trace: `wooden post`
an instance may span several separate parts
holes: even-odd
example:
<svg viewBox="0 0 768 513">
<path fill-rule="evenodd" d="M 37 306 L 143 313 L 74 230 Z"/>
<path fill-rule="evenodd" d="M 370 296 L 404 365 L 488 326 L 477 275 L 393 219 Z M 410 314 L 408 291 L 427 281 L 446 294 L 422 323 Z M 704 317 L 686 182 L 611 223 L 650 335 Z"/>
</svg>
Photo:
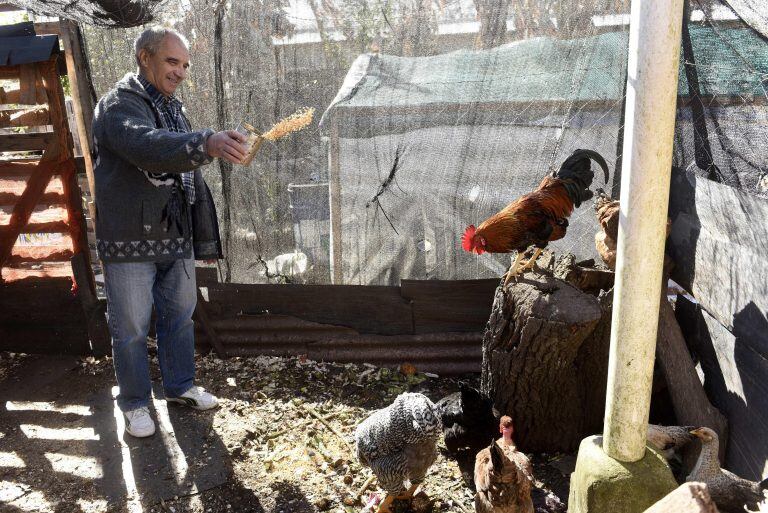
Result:
<svg viewBox="0 0 768 513">
<path fill-rule="evenodd" d="M 331 284 L 342 284 L 343 280 L 342 261 L 341 204 L 340 163 L 339 130 L 337 114 L 332 117 L 330 136 L 329 161 L 330 229 L 330 236 L 331 242 L 330 244 Z"/>
<path fill-rule="evenodd" d="M 79 140 L 82 151 L 91 199 L 87 205 L 90 218 L 95 221 L 95 188 L 93 164 L 91 157 L 92 123 L 94 112 L 94 101 L 88 83 L 88 64 L 84 57 L 80 32 L 76 24 L 67 20 L 62 20 L 59 27 L 60 37 L 64 47 L 68 75 L 70 82 L 75 118 L 77 124 Z"/>
<path fill-rule="evenodd" d="M 632 2 L 627 73 L 626 116 L 620 206 L 621 212 L 617 245 L 616 280 L 611 334 L 603 448 L 609 457 L 622 462 L 635 462 L 643 458 L 646 452 L 646 435 L 649 412 L 659 310 L 672 156 L 683 9 L 682 0 L 637 0 Z"/>
</svg>

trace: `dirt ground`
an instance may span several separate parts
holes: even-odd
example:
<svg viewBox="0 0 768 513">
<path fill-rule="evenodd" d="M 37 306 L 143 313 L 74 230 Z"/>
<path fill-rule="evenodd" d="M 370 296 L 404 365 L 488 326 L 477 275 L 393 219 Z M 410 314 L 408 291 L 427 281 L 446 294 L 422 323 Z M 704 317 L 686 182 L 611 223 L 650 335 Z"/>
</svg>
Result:
<svg viewBox="0 0 768 513">
<path fill-rule="evenodd" d="M 434 401 L 458 389 L 457 379 L 419 373 L 407 376 L 397 370 L 363 365 L 319 363 L 297 358 L 257 357 L 222 360 L 212 355 L 198 358 L 198 383 L 222 399 L 219 409 L 209 412 L 196 412 L 183 407 L 167 406 L 156 388 L 154 407 L 158 420 L 158 433 L 146 440 L 125 436 L 113 406 L 114 376 L 111 361 L 0 353 L 0 512 L 43 511 L 66 512 L 241 512 L 305 513 L 325 511 L 343 513 L 360 513 L 372 493 L 379 493 L 374 479 L 369 489 L 362 490 L 372 473 L 357 462 L 352 448 L 354 427 L 371 412 L 390 403 L 399 394 L 406 391 L 422 392 Z M 446 457 L 441 439 L 439 459 L 430 470 L 423 489 L 433 500 L 431 511 L 474 512 L 471 490 L 466 486 L 456 463 Z M 565 511 L 569 473 L 573 465 L 573 455 L 532 455 L 538 488 L 533 495 L 537 513 Z M 155 356 L 151 366 L 155 382 L 160 380 Z M 462 376 L 476 386 L 479 375 Z M 409 512 L 404 503 L 396 505 L 398 513 Z"/>
</svg>

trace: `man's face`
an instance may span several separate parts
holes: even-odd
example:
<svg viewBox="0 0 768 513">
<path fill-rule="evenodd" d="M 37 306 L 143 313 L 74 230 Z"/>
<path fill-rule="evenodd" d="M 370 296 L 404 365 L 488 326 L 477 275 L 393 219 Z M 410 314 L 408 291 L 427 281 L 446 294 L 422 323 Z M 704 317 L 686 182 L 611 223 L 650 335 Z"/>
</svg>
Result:
<svg viewBox="0 0 768 513">
<path fill-rule="evenodd" d="M 182 81 L 186 78 L 189 66 L 189 52 L 180 39 L 170 34 L 165 36 L 158 50 L 154 55 L 150 55 L 148 51 L 144 50 L 140 51 L 139 56 L 142 72 L 146 79 L 156 87 L 160 93 L 166 96 L 172 95 Z"/>
</svg>

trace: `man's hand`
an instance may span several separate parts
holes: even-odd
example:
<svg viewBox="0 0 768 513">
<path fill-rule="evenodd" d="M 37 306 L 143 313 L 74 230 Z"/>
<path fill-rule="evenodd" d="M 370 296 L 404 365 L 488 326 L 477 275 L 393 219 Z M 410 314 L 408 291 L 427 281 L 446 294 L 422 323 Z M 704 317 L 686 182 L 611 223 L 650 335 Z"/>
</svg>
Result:
<svg viewBox="0 0 768 513">
<path fill-rule="evenodd" d="M 207 138 L 206 145 L 206 152 L 212 157 L 217 158 L 222 158 L 234 164 L 239 164 L 246 156 L 247 150 L 244 144 L 247 140 L 245 136 L 234 130 L 228 130 L 215 133 Z"/>
</svg>

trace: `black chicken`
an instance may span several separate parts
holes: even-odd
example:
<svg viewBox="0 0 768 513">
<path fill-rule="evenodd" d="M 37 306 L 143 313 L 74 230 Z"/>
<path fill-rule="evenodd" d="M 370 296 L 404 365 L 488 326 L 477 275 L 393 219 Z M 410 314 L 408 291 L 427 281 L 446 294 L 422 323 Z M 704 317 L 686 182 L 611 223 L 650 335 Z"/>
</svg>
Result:
<svg viewBox="0 0 768 513">
<path fill-rule="evenodd" d="M 492 401 L 478 390 L 461 381 L 459 385 L 460 390 L 441 399 L 436 404 L 443 426 L 443 431 L 446 448 L 450 456 L 457 461 L 465 483 L 474 491 L 474 467 L 476 455 L 488 445 L 488 440 L 498 435 L 499 415 L 494 409 Z"/>
</svg>

